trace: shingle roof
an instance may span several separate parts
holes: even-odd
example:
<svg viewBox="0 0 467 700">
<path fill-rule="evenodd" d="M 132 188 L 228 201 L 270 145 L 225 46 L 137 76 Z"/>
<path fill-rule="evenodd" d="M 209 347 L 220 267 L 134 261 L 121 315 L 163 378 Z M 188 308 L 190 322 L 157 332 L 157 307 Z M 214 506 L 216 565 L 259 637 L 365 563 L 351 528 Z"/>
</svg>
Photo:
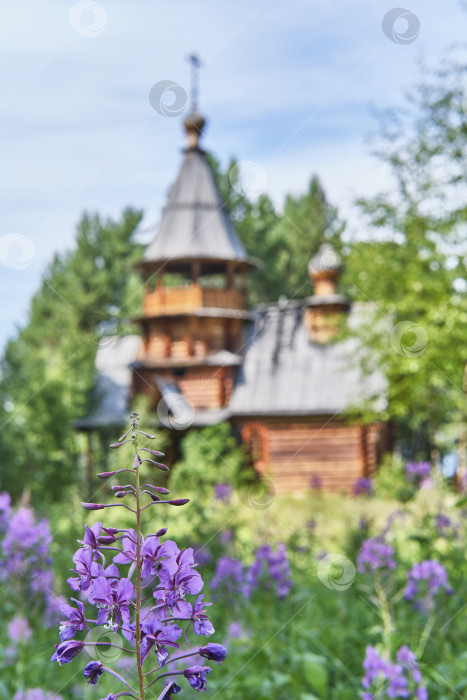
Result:
<svg viewBox="0 0 467 700">
<path fill-rule="evenodd" d="M 239 370 L 232 399 L 229 406 L 231 415 L 331 415 L 341 413 L 367 399 L 384 393 L 384 379 L 379 373 L 363 378 L 358 365 L 358 339 L 350 338 L 344 341 L 319 344 L 309 341 L 303 317 L 305 310 L 301 303 L 289 303 L 284 305 L 267 306 L 258 311 L 256 321 L 251 329 L 243 365 Z"/>
<path fill-rule="evenodd" d="M 355 338 L 319 345 L 309 340 L 303 317 L 306 309 L 306 300 L 282 304 L 261 306 L 255 313 L 255 322 L 249 331 L 242 365 L 238 367 L 233 395 L 228 408 L 212 411 L 196 411 L 192 408 L 188 420 L 180 421 L 192 425 L 210 425 L 233 416 L 281 416 L 330 415 L 341 414 L 368 399 L 376 398 L 375 408 L 383 409 L 386 383 L 382 374 L 376 373 L 363 377 L 359 367 L 359 341 Z M 98 375 L 95 407 L 90 416 L 79 422 L 76 426 L 82 429 L 124 423 L 129 409 L 131 378 L 130 366 L 136 361 L 141 341 L 137 335 L 117 338 L 106 338 L 101 341 L 96 360 Z M 185 405 L 185 399 L 176 381 L 168 382 L 158 377 L 156 381 L 163 396 L 180 401 L 180 411 Z M 357 308 L 350 315 L 350 323 L 358 323 L 363 312 Z M 167 407 L 171 413 L 176 414 L 169 401 Z"/>
<path fill-rule="evenodd" d="M 186 149 L 184 160 L 177 178 L 171 189 L 156 236 L 146 250 L 144 258 L 145 263 L 197 259 L 212 259 L 218 261 L 227 261 L 248 262 L 248 256 L 234 229 L 217 188 L 214 178 L 204 152 L 197 148 Z"/>
</svg>

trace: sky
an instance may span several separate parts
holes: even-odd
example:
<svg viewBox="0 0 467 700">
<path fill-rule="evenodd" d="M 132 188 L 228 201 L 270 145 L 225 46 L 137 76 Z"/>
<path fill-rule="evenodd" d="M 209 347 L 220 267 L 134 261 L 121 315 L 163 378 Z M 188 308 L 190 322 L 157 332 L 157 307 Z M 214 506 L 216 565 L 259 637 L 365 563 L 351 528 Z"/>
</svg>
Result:
<svg viewBox="0 0 467 700">
<path fill-rule="evenodd" d="M 0 7 L 0 349 L 27 320 L 28 306 L 53 255 L 73 248 L 76 224 L 85 210 L 116 218 L 128 204 L 145 210 L 140 240 L 148 241 L 154 233 L 168 189 L 177 172 L 185 140 L 181 124 L 189 109 L 190 69 L 186 57 L 195 50 L 204 62 L 200 75 L 200 111 L 209 119 L 202 144 L 226 165 L 233 156 L 238 161 L 245 190 L 255 197 L 264 190 L 280 210 L 286 193 L 301 194 L 313 173 L 319 174 L 329 199 L 347 220 L 350 231 L 362 226 L 353 204 L 356 197 L 391 188 L 390 174 L 372 156 L 367 136 L 377 128 L 373 110 L 402 105 L 405 94 L 420 76 L 419 61 L 423 59 L 435 68 L 451 44 L 465 40 L 467 13 L 458 1 L 412 0 L 401 8 L 391 0 L 154 0 L 79 0 L 2 0 Z"/>
</svg>

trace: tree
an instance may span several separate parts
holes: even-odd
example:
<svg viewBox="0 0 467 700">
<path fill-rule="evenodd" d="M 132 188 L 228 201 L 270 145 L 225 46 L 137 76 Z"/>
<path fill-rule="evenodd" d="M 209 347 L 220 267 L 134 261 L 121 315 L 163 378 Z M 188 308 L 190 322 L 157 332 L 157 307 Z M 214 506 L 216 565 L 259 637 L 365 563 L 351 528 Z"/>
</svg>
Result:
<svg viewBox="0 0 467 700">
<path fill-rule="evenodd" d="M 369 351 L 365 357 L 366 362 L 379 364 L 388 379 L 388 403 L 386 415 L 407 428 L 412 435 L 423 433 L 433 461 L 437 461 L 440 429 L 450 422 L 464 420 L 465 402 L 462 386 L 467 340 L 467 300 L 464 281 L 466 274 L 467 167 L 466 163 L 467 127 L 465 82 L 467 66 L 448 60 L 443 67 L 416 87 L 409 96 L 404 111 L 384 113 L 380 124 L 378 157 L 388 164 L 395 181 L 395 189 L 359 203 L 370 227 L 372 240 L 353 241 L 347 260 L 346 282 L 358 300 L 373 302 L 373 311 L 356 331 Z"/>
<path fill-rule="evenodd" d="M 27 324 L 7 346 L 1 365 L 0 449 L 2 454 L 1 487 L 16 497 L 27 487 L 33 495 L 47 500 L 63 497 L 63 489 L 77 480 L 81 453 L 79 437 L 73 430 L 73 421 L 86 414 L 94 375 L 94 360 L 100 336 L 108 330 L 118 332 L 125 328 L 125 320 L 141 303 L 136 274 L 131 267 L 141 252 L 134 242 L 134 235 L 142 215 L 139 211 L 125 209 L 120 221 L 101 220 L 99 216 L 84 215 L 78 226 L 76 248 L 71 252 L 56 256 L 44 275 L 41 287 L 32 300 Z"/>
<path fill-rule="evenodd" d="M 340 236 L 343 226 L 338 217 L 336 208 L 329 204 L 322 186 L 317 176 L 312 176 L 306 193 L 297 197 L 287 195 L 282 214 L 277 213 L 271 200 L 265 193 L 253 201 L 239 187 L 239 175 L 235 159 L 231 160 L 225 171 L 221 170 L 219 163 L 210 155 L 209 161 L 221 193 L 236 229 L 249 255 L 262 263 L 261 267 L 249 275 L 249 299 L 252 306 L 261 302 L 276 301 L 282 295 L 292 298 L 299 298 L 313 293 L 307 267 L 310 259 L 316 252 L 325 235 L 340 248 Z"/>
</svg>

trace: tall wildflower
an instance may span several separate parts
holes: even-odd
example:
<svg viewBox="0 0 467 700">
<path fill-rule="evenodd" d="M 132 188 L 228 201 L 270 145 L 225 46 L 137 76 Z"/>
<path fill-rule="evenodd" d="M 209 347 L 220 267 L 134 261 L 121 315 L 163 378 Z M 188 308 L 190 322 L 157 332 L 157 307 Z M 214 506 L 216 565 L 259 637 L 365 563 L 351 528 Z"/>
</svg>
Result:
<svg viewBox="0 0 467 700">
<path fill-rule="evenodd" d="M 373 700 L 385 698 L 416 698 L 416 700 L 428 700 L 428 695 L 423 683 L 415 655 L 406 644 L 397 651 L 397 662 L 393 663 L 382 657 L 374 647 L 367 646 L 363 666 L 365 673 L 362 682 L 363 691 L 361 695 L 362 700 Z"/>
<path fill-rule="evenodd" d="M 155 437 L 138 429 L 139 418 L 137 413 L 132 413 L 130 429 L 111 447 L 117 450 L 127 445 L 132 447 L 132 466 L 97 475 L 104 479 L 129 473 L 132 483 L 111 487 L 120 502 L 108 504 L 82 503 L 83 507 L 91 511 L 121 506 L 135 515 L 135 529 L 103 526 L 99 521 L 91 527 L 86 526 L 82 546 L 73 556 L 74 566 L 68 583 L 76 596 L 87 596 L 87 601 L 97 612 L 88 612 L 86 605 L 76 597 L 71 598 L 74 605 L 62 605 L 63 621 L 60 628 L 60 640 L 52 659 L 62 665 L 70 662 L 84 650 L 99 646 L 117 649 L 133 657 L 138 683 L 137 689 L 120 673 L 98 660 L 91 661 L 84 666 L 83 674 L 89 684 L 96 685 L 103 674 L 110 674 L 116 681 L 115 693 L 108 694 L 106 700 L 127 696 L 142 700 L 151 696 L 156 683 L 165 684 L 159 697 L 168 699 L 182 689 L 175 681 L 180 677 L 196 690 L 204 691 L 211 668 L 203 663 L 205 659 L 219 663 L 224 660 L 227 652 L 222 645 L 210 643 L 201 646 L 181 648 L 190 630 L 197 636 L 209 636 L 215 631 L 206 612 L 202 592 L 203 580 L 196 570 L 192 548 L 180 550 L 175 541 L 163 539 L 167 528 L 143 536 L 141 522 L 143 512 L 156 505 L 184 506 L 190 499 L 168 499 L 168 489 L 140 482 L 140 470 L 143 462 L 164 471 L 168 468 L 158 461 L 162 453 L 139 445 L 142 436 L 150 440 Z M 92 630 L 98 626 L 115 635 L 115 641 L 93 641 Z M 194 664 L 181 670 L 179 665 L 191 656 Z M 121 503 L 124 498 L 132 504 Z"/>
</svg>

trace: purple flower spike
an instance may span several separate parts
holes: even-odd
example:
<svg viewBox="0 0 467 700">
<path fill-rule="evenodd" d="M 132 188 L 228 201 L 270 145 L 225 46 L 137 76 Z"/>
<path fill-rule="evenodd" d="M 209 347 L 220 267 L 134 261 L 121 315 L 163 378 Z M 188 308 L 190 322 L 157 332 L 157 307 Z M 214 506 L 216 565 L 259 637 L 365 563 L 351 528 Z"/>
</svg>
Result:
<svg viewBox="0 0 467 700">
<path fill-rule="evenodd" d="M 187 678 L 191 686 L 195 689 L 201 691 L 206 691 L 206 676 L 211 672 L 211 668 L 207 666 L 193 666 L 183 671 L 183 675 Z"/>
<path fill-rule="evenodd" d="M 365 572 L 374 573 L 378 570 L 383 569 L 388 569 L 392 570 L 396 568 L 396 564 L 393 558 L 394 551 L 392 547 L 385 542 L 383 538 L 376 539 L 372 538 L 364 541 L 360 550 L 357 560 L 357 567 L 360 574 Z"/>
<path fill-rule="evenodd" d="M 207 659 L 215 661 L 218 664 L 223 662 L 226 656 L 227 652 L 226 648 L 219 644 L 215 643 L 209 643 L 203 647 L 199 649 L 199 654 Z"/>
<path fill-rule="evenodd" d="M 91 661 L 85 666 L 84 671 L 84 676 L 88 681 L 89 684 L 96 685 L 98 681 L 99 677 L 103 672 L 103 664 L 99 661 Z"/>
<path fill-rule="evenodd" d="M 56 645 L 56 650 L 51 659 L 53 661 L 57 661 L 61 665 L 68 663 L 82 650 L 84 646 L 83 642 L 75 640 L 69 640 Z"/>
</svg>

